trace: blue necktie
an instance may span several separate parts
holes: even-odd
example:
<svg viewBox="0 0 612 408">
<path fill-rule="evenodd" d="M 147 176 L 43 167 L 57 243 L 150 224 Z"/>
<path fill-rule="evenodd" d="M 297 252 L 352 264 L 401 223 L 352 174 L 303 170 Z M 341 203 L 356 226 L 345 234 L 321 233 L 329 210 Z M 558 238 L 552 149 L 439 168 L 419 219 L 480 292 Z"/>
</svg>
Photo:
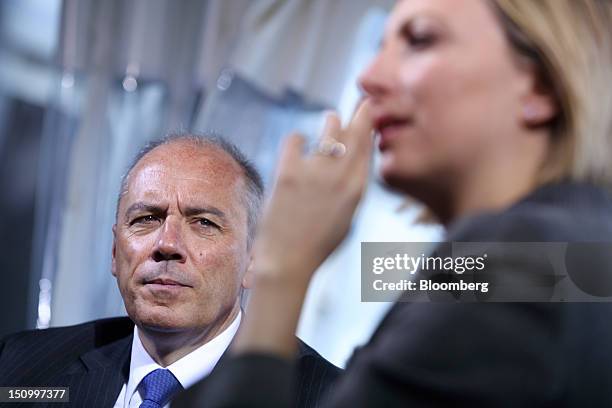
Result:
<svg viewBox="0 0 612 408">
<path fill-rule="evenodd" d="M 143 395 L 143 401 L 138 408 L 160 408 L 167 404 L 170 400 L 178 391 L 182 390 L 182 386 L 172 373 L 166 369 L 156 369 L 143 378 L 139 386 Z"/>
</svg>

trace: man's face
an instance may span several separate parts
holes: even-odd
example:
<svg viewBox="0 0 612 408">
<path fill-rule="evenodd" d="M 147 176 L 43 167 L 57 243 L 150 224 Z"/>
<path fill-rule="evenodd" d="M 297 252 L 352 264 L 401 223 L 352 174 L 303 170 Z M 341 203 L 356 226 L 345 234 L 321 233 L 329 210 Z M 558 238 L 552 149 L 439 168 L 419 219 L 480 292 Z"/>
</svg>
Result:
<svg viewBox="0 0 612 408">
<path fill-rule="evenodd" d="M 206 329 L 219 324 L 239 307 L 239 296 L 243 275 L 248 267 L 249 257 L 247 246 L 247 213 L 244 203 L 244 182 L 240 168 L 227 153 L 213 146 L 199 147 L 190 142 L 178 141 L 156 148 L 143 157 L 131 172 L 127 181 L 127 189 L 120 201 L 114 233 L 112 272 L 116 278 L 129 316 L 141 327 L 164 331 L 179 331 L 191 329 Z"/>
</svg>

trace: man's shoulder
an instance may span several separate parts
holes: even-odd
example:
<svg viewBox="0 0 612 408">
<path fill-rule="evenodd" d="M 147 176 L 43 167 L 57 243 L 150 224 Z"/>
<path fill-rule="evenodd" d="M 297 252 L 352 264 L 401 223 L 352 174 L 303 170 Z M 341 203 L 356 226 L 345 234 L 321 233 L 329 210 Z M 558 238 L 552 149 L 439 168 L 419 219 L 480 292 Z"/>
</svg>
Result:
<svg viewBox="0 0 612 408">
<path fill-rule="evenodd" d="M 31 344 L 43 344 L 48 341 L 56 341 L 60 340 L 81 343 L 87 339 L 90 339 L 98 344 L 103 345 L 115 341 L 132 333 L 134 323 L 127 317 L 117 317 L 95 320 L 75 325 L 22 331 L 4 337 L 1 341 L 4 347 L 10 346 L 12 347 L 27 346 Z"/>
<path fill-rule="evenodd" d="M 326 369 L 339 373 L 341 369 L 337 367 L 322 356 L 314 349 L 307 344 L 305 342 L 298 338 L 298 354 L 297 352 L 298 363 L 301 364 L 304 362 L 311 362 L 311 364 L 319 364 Z"/>
<path fill-rule="evenodd" d="M 327 360 L 307 344 L 298 338 L 297 369 L 297 383 L 296 406 L 301 407 L 306 407 L 317 406 L 319 402 L 326 398 L 333 388 L 342 370 Z"/>
<path fill-rule="evenodd" d="M 281 374 L 277 376 L 261 375 L 249 379 L 249 386 L 257 389 L 267 384 L 273 384 L 277 386 L 285 381 L 293 382 L 295 386 L 295 400 L 293 406 L 300 408 L 308 408 L 320 406 L 322 401 L 329 395 L 342 369 L 340 369 L 328 361 L 306 343 L 297 338 L 298 344 L 295 366 L 285 359 L 280 357 L 265 356 L 262 360 L 258 354 L 254 356 L 258 363 L 266 364 L 266 369 L 271 367 L 267 366 L 271 361 L 274 368 L 281 366 Z M 235 356 L 227 355 L 221 359 L 211 376 L 189 388 L 173 401 L 172 406 L 183 407 L 202 406 L 207 399 L 218 391 L 210 386 L 212 380 L 213 384 L 228 373 L 232 373 L 235 369 Z M 230 370 L 222 366 L 230 365 Z M 291 374 L 295 376 L 290 379 Z M 282 386 L 279 391 L 283 391 Z M 248 365 L 244 368 L 249 369 Z"/>
<path fill-rule="evenodd" d="M 298 344 L 298 352 L 297 354 L 298 358 L 315 358 L 320 357 L 318 358 L 323 358 L 319 353 L 302 340 L 300 338 L 296 337 Z"/>
<path fill-rule="evenodd" d="M 128 317 L 97 320 L 71 326 L 22 331 L 3 338 L 0 342 L 0 383 L 6 383 L 14 379 L 24 380 L 21 376 L 27 376 L 33 367 L 50 366 L 67 366 L 78 359 L 81 355 L 91 350 L 102 347 L 129 336 L 133 330 L 133 323 Z"/>
</svg>

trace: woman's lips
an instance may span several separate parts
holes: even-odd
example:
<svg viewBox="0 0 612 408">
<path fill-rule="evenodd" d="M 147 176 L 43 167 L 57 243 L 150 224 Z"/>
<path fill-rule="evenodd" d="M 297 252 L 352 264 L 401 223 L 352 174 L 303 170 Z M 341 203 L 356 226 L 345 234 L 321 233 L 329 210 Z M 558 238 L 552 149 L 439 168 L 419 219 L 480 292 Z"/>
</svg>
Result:
<svg viewBox="0 0 612 408">
<path fill-rule="evenodd" d="M 403 120 L 394 119 L 381 124 L 381 126 L 377 126 L 378 132 L 379 134 L 378 147 L 381 152 L 389 148 L 393 141 L 395 139 L 403 132 L 405 132 L 406 128 L 411 125 L 411 121 L 407 119 Z"/>
</svg>

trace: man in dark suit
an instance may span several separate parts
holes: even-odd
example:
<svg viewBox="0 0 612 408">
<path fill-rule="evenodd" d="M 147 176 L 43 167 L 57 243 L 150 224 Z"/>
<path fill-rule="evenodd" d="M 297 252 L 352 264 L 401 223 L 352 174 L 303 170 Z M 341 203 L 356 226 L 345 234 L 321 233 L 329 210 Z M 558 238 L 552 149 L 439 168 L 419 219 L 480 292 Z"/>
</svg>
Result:
<svg viewBox="0 0 612 408">
<path fill-rule="evenodd" d="M 106 319 L 69 327 L 19 333 L 8 337 L 0 343 L 0 386 L 24 387 L 28 386 L 69 387 L 70 407 L 163 407 L 182 391 L 208 375 L 222 358 L 238 329 L 242 317 L 241 300 L 249 284 L 250 249 L 263 195 L 263 187 L 259 174 L 234 146 L 218 138 L 200 138 L 189 135 L 176 135 L 148 145 L 137 157 L 124 178 L 118 202 L 112 256 L 112 273 L 116 278 L 129 318 Z M 298 406 L 315 406 L 328 391 L 339 370 L 302 342 L 295 363 L 298 371 L 292 378 L 299 395 L 293 403 Z"/>
</svg>

